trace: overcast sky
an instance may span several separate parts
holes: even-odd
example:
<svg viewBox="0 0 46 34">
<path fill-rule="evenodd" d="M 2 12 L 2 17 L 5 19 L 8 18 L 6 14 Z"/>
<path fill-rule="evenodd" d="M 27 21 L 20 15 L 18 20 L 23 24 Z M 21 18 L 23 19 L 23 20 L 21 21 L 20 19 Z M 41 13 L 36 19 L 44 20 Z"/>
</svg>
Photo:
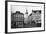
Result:
<svg viewBox="0 0 46 34">
<path fill-rule="evenodd" d="M 16 5 L 12 5 L 11 8 L 13 10 L 10 10 L 14 13 L 17 11 L 19 11 L 25 15 L 26 9 L 28 10 L 28 15 L 32 13 L 32 10 L 40 10 L 42 8 L 40 7 L 39 7 L 35 6 L 37 7 L 33 6 L 25 6 L 21 5 L 23 6 L 19 5 L 20 6 Z"/>
<path fill-rule="evenodd" d="M 28 15 L 32 13 L 32 11 L 31 7 L 27 7 L 21 6 L 12 6 L 12 11 L 13 13 L 17 11 L 21 11 L 20 12 L 25 14 L 27 8 L 28 11 Z"/>
</svg>

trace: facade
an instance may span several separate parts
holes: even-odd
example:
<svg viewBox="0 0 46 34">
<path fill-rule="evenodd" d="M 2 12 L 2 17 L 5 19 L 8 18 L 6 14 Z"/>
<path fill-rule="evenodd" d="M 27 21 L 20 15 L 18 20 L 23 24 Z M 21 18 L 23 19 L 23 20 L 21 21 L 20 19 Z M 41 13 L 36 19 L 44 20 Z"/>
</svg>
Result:
<svg viewBox="0 0 46 34">
<path fill-rule="evenodd" d="M 19 12 L 21 11 L 16 11 L 16 13 L 14 13 L 12 17 L 14 17 L 10 19 L 12 19 L 14 24 L 13 25 L 14 27 L 21 27 L 22 25 L 23 28 L 24 18 L 24 14 L 22 13 Z M 15 23 L 15 26 L 14 25 Z M 20 25 L 21 25 L 21 26 L 20 26 Z"/>
<path fill-rule="evenodd" d="M 28 21 L 31 25 L 32 19 L 32 12 L 28 17 Z"/>
<path fill-rule="evenodd" d="M 31 14 L 29 15 L 28 20 L 28 24 L 29 22 L 31 26 L 34 27 L 41 27 L 41 10 L 33 10 Z"/>
<path fill-rule="evenodd" d="M 24 20 L 24 23 L 27 24 L 28 22 L 28 10 L 26 9 Z"/>
<path fill-rule="evenodd" d="M 42 11 L 39 10 L 35 10 L 37 11 L 32 11 L 32 19 L 33 17 L 32 21 L 33 20 L 37 23 L 41 23 L 41 13 L 40 12 Z"/>
</svg>

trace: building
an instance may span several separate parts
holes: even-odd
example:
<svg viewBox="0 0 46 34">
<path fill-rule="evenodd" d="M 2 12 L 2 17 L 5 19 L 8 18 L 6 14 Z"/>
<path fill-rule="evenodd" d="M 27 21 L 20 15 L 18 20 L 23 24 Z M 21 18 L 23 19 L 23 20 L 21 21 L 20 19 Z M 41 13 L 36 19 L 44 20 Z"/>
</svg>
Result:
<svg viewBox="0 0 46 34">
<path fill-rule="evenodd" d="M 24 23 L 27 24 L 28 22 L 28 10 L 26 9 L 24 20 Z"/>
<path fill-rule="evenodd" d="M 32 10 L 32 19 L 33 17 L 32 21 L 34 21 L 37 25 L 37 27 L 41 27 L 41 10 Z"/>
<path fill-rule="evenodd" d="M 13 22 L 12 26 L 15 27 L 23 27 L 24 19 L 24 14 L 22 13 L 19 12 L 21 11 L 15 11 L 17 12 L 12 14 L 12 18 L 11 18 Z"/>
<path fill-rule="evenodd" d="M 40 22 L 41 20 L 41 13 L 40 12 L 42 11 L 38 10 L 36 10 L 34 11 L 33 9 L 32 13 L 32 17 L 33 19 L 31 20 L 35 20 L 36 23 L 42 23 Z"/>
<path fill-rule="evenodd" d="M 31 24 L 32 18 L 32 12 L 28 17 L 28 23 Z"/>
<path fill-rule="evenodd" d="M 41 10 L 32 10 L 32 13 L 29 15 L 28 20 L 28 24 L 29 22 L 31 26 L 34 27 L 40 27 L 41 25 Z"/>
</svg>

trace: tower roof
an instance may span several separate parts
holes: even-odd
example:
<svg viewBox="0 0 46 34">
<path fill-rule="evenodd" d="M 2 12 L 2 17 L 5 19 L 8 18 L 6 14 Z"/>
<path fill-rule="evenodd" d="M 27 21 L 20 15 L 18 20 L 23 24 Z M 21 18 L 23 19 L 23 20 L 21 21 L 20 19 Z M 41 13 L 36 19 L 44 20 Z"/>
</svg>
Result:
<svg viewBox="0 0 46 34">
<path fill-rule="evenodd" d="M 26 8 L 26 14 L 28 14 L 28 10 Z"/>
</svg>

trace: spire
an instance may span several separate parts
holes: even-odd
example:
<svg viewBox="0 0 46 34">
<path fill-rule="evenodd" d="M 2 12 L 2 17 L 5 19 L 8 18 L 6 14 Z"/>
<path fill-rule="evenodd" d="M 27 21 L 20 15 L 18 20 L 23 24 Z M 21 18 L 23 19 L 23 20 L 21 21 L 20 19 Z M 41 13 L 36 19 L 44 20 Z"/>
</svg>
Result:
<svg viewBox="0 0 46 34">
<path fill-rule="evenodd" d="M 28 14 L 28 10 L 26 8 L 26 14 Z"/>
</svg>

